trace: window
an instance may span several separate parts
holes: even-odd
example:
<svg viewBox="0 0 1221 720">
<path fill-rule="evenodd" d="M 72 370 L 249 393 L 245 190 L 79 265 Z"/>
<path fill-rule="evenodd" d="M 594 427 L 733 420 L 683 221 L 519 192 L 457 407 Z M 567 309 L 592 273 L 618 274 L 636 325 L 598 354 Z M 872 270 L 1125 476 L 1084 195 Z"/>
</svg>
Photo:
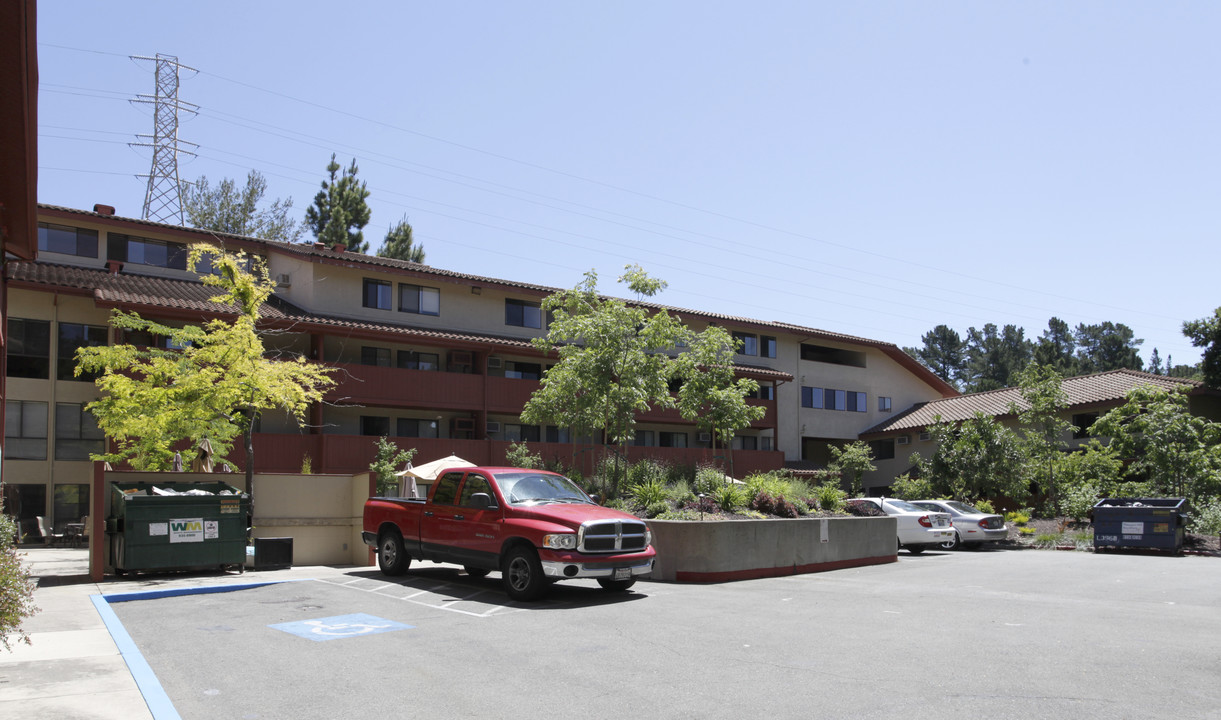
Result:
<svg viewBox="0 0 1221 720">
<path fill-rule="evenodd" d="M 824 390 L 824 408 L 830 410 L 846 410 L 846 391 L 830 389 Z"/>
<path fill-rule="evenodd" d="M 760 450 L 767 451 L 771 451 L 773 448 L 773 438 L 769 436 L 764 436 L 760 438 Z"/>
<path fill-rule="evenodd" d="M 390 310 L 392 301 L 392 283 L 385 281 L 366 278 L 363 281 L 363 306 L 369 308 Z"/>
<path fill-rule="evenodd" d="M 733 339 L 739 344 L 738 354 L 755 356 L 758 355 L 758 339 L 756 335 L 738 332 L 732 332 Z"/>
<path fill-rule="evenodd" d="M 1085 439 L 1091 437 L 1089 431 L 1091 427 L 1099 418 L 1099 412 L 1089 413 L 1073 414 L 1071 423 L 1076 428 L 1073 434 L 1074 439 Z"/>
<path fill-rule="evenodd" d="M 7 376 L 12 377 L 47 379 L 49 375 L 50 323 L 46 321 L 11 318 L 8 321 L 8 355 Z"/>
<path fill-rule="evenodd" d="M 459 504 L 465 507 L 472 507 L 471 496 L 478 493 L 483 493 L 489 496 L 489 499 L 494 503 L 495 496 L 492 491 L 489 483 L 486 478 L 481 476 L 472 474 L 467 479 L 463 486 Z"/>
<path fill-rule="evenodd" d="M 865 392 L 847 391 L 846 395 L 847 403 L 846 410 L 854 412 L 867 412 L 867 396 Z"/>
<path fill-rule="evenodd" d="M 435 371 L 439 369 L 439 355 L 434 353 L 421 353 L 413 351 L 398 351 L 397 361 L 399 368 L 404 369 L 424 370 Z"/>
<path fill-rule="evenodd" d="M 867 363 L 863 352 L 853 351 L 803 343 L 800 348 L 802 360 L 865 368 Z"/>
<path fill-rule="evenodd" d="M 46 223 L 38 223 L 38 251 L 43 252 L 48 252 L 92 258 L 98 258 L 98 231 Z"/>
<path fill-rule="evenodd" d="M 397 437 L 418 438 L 435 438 L 439 437 L 438 421 L 433 420 L 410 418 L 398 418 L 396 422 Z"/>
<path fill-rule="evenodd" d="M 820 409 L 824 407 L 824 391 L 822 388 L 810 387 L 802 387 L 802 407 Z"/>
<path fill-rule="evenodd" d="M 734 439 L 734 449 L 747 450 L 758 450 L 758 438 L 755 436 L 736 436 Z"/>
<path fill-rule="evenodd" d="M 539 426 L 518 424 L 511 424 L 505 423 L 503 427 L 504 440 L 516 442 L 539 442 L 541 437 Z"/>
<path fill-rule="evenodd" d="M 399 284 L 399 311 L 438 316 L 439 312 L 439 289 L 407 284 Z"/>
<path fill-rule="evenodd" d="M 636 430 L 633 442 L 633 446 L 655 446 L 655 432 L 650 430 Z"/>
<path fill-rule="evenodd" d="M 670 447 L 683 448 L 688 447 L 688 434 L 684 432 L 667 432 L 663 431 L 659 433 L 659 446 L 664 447 Z"/>
<path fill-rule="evenodd" d="M 6 459 L 46 460 L 48 413 L 48 406 L 47 402 L 8 400 L 5 404 L 6 427 L 5 448 L 7 454 Z"/>
<path fill-rule="evenodd" d="M 105 437 L 92 414 L 84 409 L 83 404 L 69 403 L 56 403 L 54 454 L 55 460 L 88 460 L 91 453 L 104 453 Z"/>
<path fill-rule="evenodd" d="M 746 397 L 754 399 L 771 400 L 775 399 L 774 393 L 775 389 L 774 386 L 768 385 L 760 385 L 758 390 L 747 393 Z"/>
<path fill-rule="evenodd" d="M 89 484 L 59 484 L 54 486 L 53 516 L 55 520 L 55 528 L 57 532 L 62 531 L 64 523 L 79 522 L 81 518 L 89 514 Z"/>
<path fill-rule="evenodd" d="M 369 366 L 386 367 L 391 367 L 391 351 L 386 348 L 364 346 L 361 349 L 361 364 Z"/>
<path fill-rule="evenodd" d="M 389 435 L 389 430 L 390 426 L 388 417 L 369 416 L 360 416 L 360 434 L 363 436 L 372 436 L 385 437 Z"/>
<path fill-rule="evenodd" d="M 554 426 L 547 426 L 546 431 L 545 441 L 551 443 L 566 443 L 571 441 L 571 436 L 568 428 L 561 428 Z"/>
<path fill-rule="evenodd" d="M 542 329 L 542 323 L 541 304 L 512 299 L 505 299 L 505 325 Z"/>
<path fill-rule="evenodd" d="M 760 336 L 760 340 L 761 356 L 769 358 L 777 358 L 777 340 L 775 337 L 765 336 Z"/>
<path fill-rule="evenodd" d="M 869 442 L 868 444 L 876 460 L 887 460 L 895 458 L 895 439 L 891 439 L 877 440 Z"/>
<path fill-rule="evenodd" d="M 140 264 L 186 271 L 189 252 L 185 246 L 181 244 L 113 233 L 108 234 L 108 259 L 133 264 Z"/>
<path fill-rule="evenodd" d="M 458 486 L 462 476 L 462 472 L 451 472 L 445 474 L 439 479 L 437 487 L 433 495 L 433 502 L 437 504 L 454 504 L 457 494 Z"/>
<path fill-rule="evenodd" d="M 884 396 L 878 396 L 878 412 L 892 412 L 892 398 Z"/>
<path fill-rule="evenodd" d="M 62 380 L 75 380 L 92 382 L 97 376 L 90 373 L 84 373 L 79 376 L 74 375 L 77 361 L 75 355 L 77 348 L 106 345 L 108 340 L 107 327 L 60 322 L 58 326 L 57 369 L 57 379 Z"/>
<path fill-rule="evenodd" d="M 508 378 L 538 380 L 541 378 L 541 365 L 536 363 L 524 363 L 512 361 L 506 361 L 504 364 L 504 377 Z"/>
</svg>

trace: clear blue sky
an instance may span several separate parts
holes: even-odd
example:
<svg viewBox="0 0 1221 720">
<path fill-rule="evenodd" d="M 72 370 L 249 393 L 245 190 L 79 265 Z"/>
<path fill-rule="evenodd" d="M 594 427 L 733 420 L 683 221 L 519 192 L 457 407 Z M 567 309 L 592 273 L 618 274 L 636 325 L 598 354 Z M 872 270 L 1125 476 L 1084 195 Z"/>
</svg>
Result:
<svg viewBox="0 0 1221 720">
<path fill-rule="evenodd" d="M 152 129 L 151 114 L 127 99 L 154 90 L 153 65 L 126 56 L 165 53 L 200 71 L 183 77 L 179 98 L 200 105 L 199 115 L 182 122 L 180 137 L 199 144 L 198 157 L 180 164 L 183 179 L 243 177 L 253 167 L 268 177 L 270 197 L 291 197 L 298 217 L 311 202 L 332 152 L 345 164 L 354 156 L 371 192 L 372 222 L 364 230 L 373 247 L 406 214 L 435 267 L 566 288 L 596 267 L 603 292 L 624 295 L 615 280 L 625 263 L 638 263 L 671 285 L 658 299 L 665 304 L 801 324 L 911 346 L 932 326 L 1020 325 L 1037 338 L 1054 314 L 1072 325 L 1110 320 L 1134 327 L 1146 361 L 1154 346 L 1180 364 L 1200 360 L 1180 326 L 1221 306 L 1217 265 L 1221 201 L 1221 4 L 1204 2 L 459 2 L 43 2 L 39 5 L 39 201 L 87 209 L 101 202 L 132 218 L 141 213 L 149 155 L 125 144 Z"/>
</svg>

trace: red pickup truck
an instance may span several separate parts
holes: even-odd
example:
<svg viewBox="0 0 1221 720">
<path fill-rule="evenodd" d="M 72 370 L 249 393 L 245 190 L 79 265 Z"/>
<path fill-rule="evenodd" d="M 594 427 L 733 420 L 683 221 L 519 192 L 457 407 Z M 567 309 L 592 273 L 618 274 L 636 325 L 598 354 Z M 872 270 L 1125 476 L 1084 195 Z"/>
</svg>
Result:
<svg viewBox="0 0 1221 720">
<path fill-rule="evenodd" d="M 459 564 L 472 576 L 481 577 L 498 570 L 509 597 L 526 602 L 541 597 L 553 581 L 592 577 L 607 591 L 626 591 L 639 578 L 652 572 L 655 553 L 646 523 L 635 516 L 598 505 L 566 477 L 546 471 L 499 467 L 465 467 L 442 471 L 426 499 L 372 497 L 364 505 L 362 541 L 376 550 L 381 573 L 392 576 L 406 572 L 412 559 Z"/>
</svg>

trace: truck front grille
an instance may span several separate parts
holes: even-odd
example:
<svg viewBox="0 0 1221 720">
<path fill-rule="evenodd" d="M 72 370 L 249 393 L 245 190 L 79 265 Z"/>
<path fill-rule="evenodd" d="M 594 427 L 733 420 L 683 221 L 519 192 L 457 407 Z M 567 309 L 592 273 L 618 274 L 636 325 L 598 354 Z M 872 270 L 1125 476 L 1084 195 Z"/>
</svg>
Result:
<svg viewBox="0 0 1221 720">
<path fill-rule="evenodd" d="M 622 521 L 597 521 L 583 524 L 578 533 L 578 551 L 586 553 L 608 553 L 641 551 L 647 547 L 645 522 L 624 520 Z"/>
</svg>

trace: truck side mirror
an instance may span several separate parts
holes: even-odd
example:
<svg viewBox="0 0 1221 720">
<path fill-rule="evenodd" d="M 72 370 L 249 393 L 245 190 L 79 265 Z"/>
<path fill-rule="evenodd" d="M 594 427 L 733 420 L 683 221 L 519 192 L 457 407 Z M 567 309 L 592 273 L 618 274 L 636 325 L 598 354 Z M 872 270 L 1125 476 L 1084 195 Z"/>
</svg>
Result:
<svg viewBox="0 0 1221 720">
<path fill-rule="evenodd" d="M 497 507 L 488 493 L 473 493 L 469 499 L 469 506 L 478 510 L 485 510 Z"/>
</svg>

